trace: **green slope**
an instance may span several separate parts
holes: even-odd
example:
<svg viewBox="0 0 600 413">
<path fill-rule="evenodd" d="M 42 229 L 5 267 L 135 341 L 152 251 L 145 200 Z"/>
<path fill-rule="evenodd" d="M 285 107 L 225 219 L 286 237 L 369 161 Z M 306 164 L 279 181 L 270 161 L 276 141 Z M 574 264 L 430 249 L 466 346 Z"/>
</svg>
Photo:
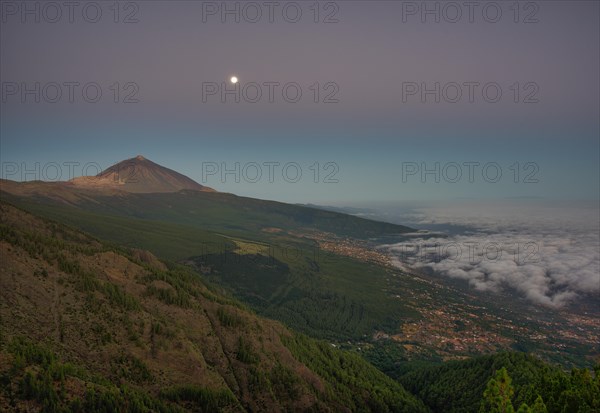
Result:
<svg viewBox="0 0 600 413">
<path fill-rule="evenodd" d="M 282 321 L 291 327 L 312 336 L 336 340 L 360 339 L 370 335 L 376 330 L 395 331 L 401 321 L 408 317 L 418 317 L 418 313 L 388 292 L 389 280 L 399 271 L 320 250 L 314 241 L 286 232 L 316 228 L 334 230 L 344 234 L 368 234 L 379 231 L 393 233 L 408 230 L 404 227 L 366 220 L 342 214 L 297 206 L 242 198 L 226 194 L 181 192 L 174 194 L 129 195 L 122 197 L 95 197 L 93 201 L 84 201 L 76 207 L 46 199 L 16 198 L 9 196 L 11 201 L 32 212 L 77 227 L 98 237 L 128 247 L 146 249 L 163 259 L 178 261 L 191 259 L 198 267 L 207 266 L 211 269 L 205 276 L 212 282 L 222 286 L 262 315 Z M 256 245 L 260 250 L 255 254 L 243 253 L 238 245 Z M 272 233 L 261 231 L 265 227 L 277 227 L 286 231 Z"/>
<path fill-rule="evenodd" d="M 232 194 L 185 191 L 174 193 L 132 194 L 106 195 L 99 192 L 84 192 L 63 189 L 67 193 L 59 195 L 49 186 L 46 192 L 26 197 L 17 196 L 4 191 L 0 192 L 2 199 L 16 203 L 31 203 L 31 201 L 47 205 L 69 205 L 85 210 L 129 218 L 165 221 L 208 230 L 260 236 L 262 230 L 268 228 L 277 228 L 285 230 L 317 230 L 357 238 L 404 233 L 414 230 L 404 226 L 365 219 L 345 214 L 296 205 L 236 196 Z"/>
<path fill-rule="evenodd" d="M 109 411 L 137 412 L 164 411 L 373 411 L 392 412 L 427 412 L 425 406 L 393 381 L 362 359 L 343 351 L 327 348 L 328 344 L 298 336 L 278 323 L 257 316 L 235 301 L 222 296 L 204 283 L 201 276 L 187 267 L 171 264 L 167 266 L 148 254 L 107 244 L 57 223 L 39 218 L 0 202 L 0 253 L 2 257 L 0 298 L 0 411 L 80 412 Z M 324 357 L 305 359 L 306 354 L 320 348 L 327 351 Z"/>
<path fill-rule="evenodd" d="M 471 360 L 447 362 L 442 365 L 418 370 L 405 375 L 399 380 L 405 387 L 418 396 L 435 412 L 462 413 L 478 413 L 483 393 L 487 383 L 497 370 L 505 367 L 510 375 L 515 391 L 512 401 L 513 406 L 517 407 L 526 402 L 531 407 L 538 395 L 542 396 L 549 413 L 567 413 L 600 412 L 600 364 L 596 369 L 595 379 L 588 370 L 575 369 L 569 374 L 534 357 L 521 353 L 500 353 L 495 355 L 478 357 Z"/>
</svg>

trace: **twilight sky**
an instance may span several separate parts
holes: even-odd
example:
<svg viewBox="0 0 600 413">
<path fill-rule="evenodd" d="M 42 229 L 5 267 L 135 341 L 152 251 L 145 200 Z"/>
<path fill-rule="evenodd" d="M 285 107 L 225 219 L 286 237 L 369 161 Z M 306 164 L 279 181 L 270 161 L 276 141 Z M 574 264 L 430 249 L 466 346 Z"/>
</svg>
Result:
<svg viewBox="0 0 600 413">
<path fill-rule="evenodd" d="M 260 2 L 145 1 L 127 2 L 78 2 L 71 8 L 62 2 L 1 1 L 0 70 L 1 85 L 0 140 L 1 177 L 14 180 L 56 179 L 59 164 L 62 180 L 70 175 L 91 174 L 138 153 L 221 191 L 290 202 L 341 203 L 353 201 L 525 197 L 599 199 L 600 7 L 597 1 L 473 2 L 336 1 Z M 240 78 L 237 86 L 228 82 L 232 74 Z"/>
</svg>

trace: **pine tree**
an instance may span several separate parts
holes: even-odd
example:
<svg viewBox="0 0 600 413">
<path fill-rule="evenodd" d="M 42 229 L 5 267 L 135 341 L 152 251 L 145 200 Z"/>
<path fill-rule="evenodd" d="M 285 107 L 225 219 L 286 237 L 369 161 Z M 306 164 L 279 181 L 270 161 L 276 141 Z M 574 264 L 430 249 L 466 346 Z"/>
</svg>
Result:
<svg viewBox="0 0 600 413">
<path fill-rule="evenodd" d="M 480 413 L 514 413 L 514 408 L 512 405 L 511 399 L 514 393 L 514 390 L 511 383 L 511 379 L 508 374 L 507 370 L 504 367 L 497 371 L 495 377 L 491 378 L 487 385 L 480 408 Z"/>
<path fill-rule="evenodd" d="M 532 413 L 548 413 L 547 407 L 546 406 L 541 396 L 539 394 L 537 398 L 535 401 L 533 406 L 531 410 Z"/>
</svg>

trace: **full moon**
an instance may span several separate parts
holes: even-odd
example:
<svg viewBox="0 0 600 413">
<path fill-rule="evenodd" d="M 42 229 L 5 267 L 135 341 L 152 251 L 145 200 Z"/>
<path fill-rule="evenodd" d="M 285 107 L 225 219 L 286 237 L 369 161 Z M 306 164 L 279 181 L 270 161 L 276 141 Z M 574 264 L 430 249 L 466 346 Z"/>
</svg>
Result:
<svg viewBox="0 0 600 413">
<path fill-rule="evenodd" d="M 236 84 L 238 82 L 238 78 L 236 76 L 232 76 L 230 80 L 232 82 L 230 83 Z"/>
</svg>

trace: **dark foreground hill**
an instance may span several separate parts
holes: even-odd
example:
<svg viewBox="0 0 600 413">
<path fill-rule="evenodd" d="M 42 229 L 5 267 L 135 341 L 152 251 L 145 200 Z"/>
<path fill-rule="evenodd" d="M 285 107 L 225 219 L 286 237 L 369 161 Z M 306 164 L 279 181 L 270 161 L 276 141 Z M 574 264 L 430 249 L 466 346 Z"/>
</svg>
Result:
<svg viewBox="0 0 600 413">
<path fill-rule="evenodd" d="M 425 406 L 397 383 L 356 355 L 338 350 L 325 343 L 296 334 L 276 322 L 258 317 L 233 300 L 223 297 L 203 283 L 198 275 L 188 268 L 165 264 L 148 252 L 110 246 L 62 225 L 41 219 L 5 203 L 0 203 L 0 324 L 0 411 L 88 412 L 103 411 L 371 411 L 426 412 Z"/>
</svg>

